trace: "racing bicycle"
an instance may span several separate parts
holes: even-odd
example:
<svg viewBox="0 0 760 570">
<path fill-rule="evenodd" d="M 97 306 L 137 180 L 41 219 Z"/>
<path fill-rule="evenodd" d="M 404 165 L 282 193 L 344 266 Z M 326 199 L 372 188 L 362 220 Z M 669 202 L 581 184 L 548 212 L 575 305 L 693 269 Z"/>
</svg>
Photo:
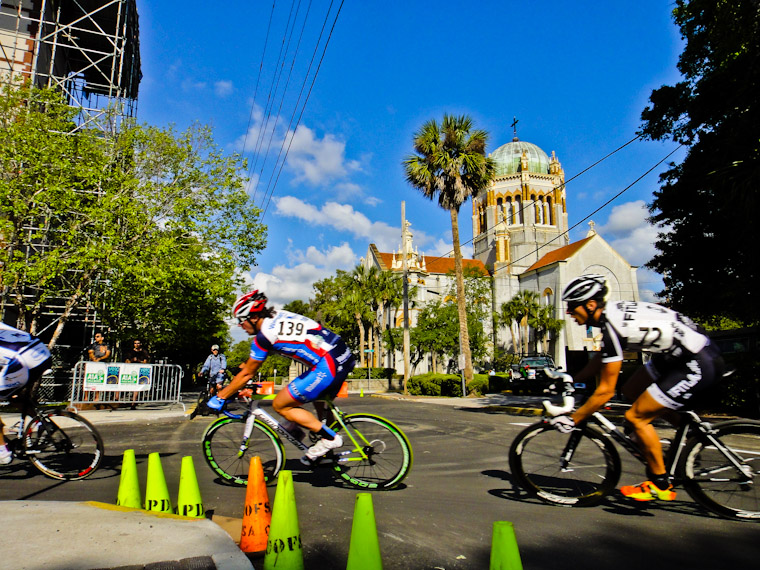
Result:
<svg viewBox="0 0 760 570">
<path fill-rule="evenodd" d="M 330 397 L 323 400 L 335 419 L 330 427 L 343 437 L 343 446 L 328 453 L 317 460 L 316 464 L 329 467 L 336 478 L 348 485 L 366 490 L 387 490 L 398 486 L 410 471 L 413 460 L 412 448 L 405 434 L 390 421 L 377 415 L 360 413 L 347 414 L 340 410 Z M 286 458 L 284 441 L 290 442 L 303 455 L 309 446 L 293 435 L 271 415 L 261 407 L 261 401 L 274 399 L 274 395 L 253 394 L 249 394 L 250 403 L 244 413 L 236 414 L 223 407 L 222 416 L 209 425 L 202 438 L 203 455 L 210 468 L 229 484 L 246 486 L 250 461 L 255 455 L 260 457 L 266 482 L 272 481 L 283 467 Z"/>
<path fill-rule="evenodd" d="M 76 413 L 61 409 L 39 407 L 32 396 L 31 389 L 19 392 L 17 408 L 21 410 L 21 418 L 8 430 L 14 434 L 6 434 L 7 444 L 17 459 L 26 458 L 40 471 L 47 476 L 59 480 L 80 480 L 92 475 L 99 466 L 103 457 L 104 449 L 103 441 L 99 433 L 89 421 Z"/>
<path fill-rule="evenodd" d="M 558 406 L 544 400 L 545 418 L 526 428 L 513 441 L 509 451 L 509 465 L 516 482 L 527 492 L 545 502 L 556 505 L 585 507 L 597 505 L 615 490 L 621 473 L 621 459 L 613 441 L 645 465 L 645 460 L 634 440 L 598 411 L 570 434 L 559 433 L 550 423 L 550 417 L 570 412 L 574 406 L 572 377 L 564 373 L 547 370 L 547 374 L 560 382 L 563 405 Z M 665 455 L 666 470 L 675 485 L 681 485 L 697 503 L 723 518 L 760 520 L 760 421 L 739 419 L 710 424 L 692 411 L 680 412 L 681 421 Z"/>
</svg>

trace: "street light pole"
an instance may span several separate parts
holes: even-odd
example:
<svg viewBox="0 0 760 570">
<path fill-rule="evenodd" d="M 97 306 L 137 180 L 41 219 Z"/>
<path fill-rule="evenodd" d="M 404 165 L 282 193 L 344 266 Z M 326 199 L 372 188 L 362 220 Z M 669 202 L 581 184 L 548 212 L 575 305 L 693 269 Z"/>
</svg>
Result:
<svg viewBox="0 0 760 570">
<path fill-rule="evenodd" d="M 405 200 L 401 202 L 402 225 L 402 261 L 403 275 L 402 279 L 403 289 L 403 320 L 404 324 L 403 339 L 404 374 L 403 385 L 403 393 L 408 395 L 408 384 L 410 368 L 410 344 L 409 321 L 408 284 L 408 278 L 407 241 L 406 237 L 407 229 L 405 215 Z"/>
</svg>

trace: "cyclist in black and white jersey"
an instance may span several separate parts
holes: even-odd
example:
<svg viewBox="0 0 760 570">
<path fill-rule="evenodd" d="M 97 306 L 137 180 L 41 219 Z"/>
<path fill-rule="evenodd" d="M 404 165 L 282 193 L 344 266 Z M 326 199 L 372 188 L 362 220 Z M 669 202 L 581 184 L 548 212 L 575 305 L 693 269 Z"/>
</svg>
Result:
<svg viewBox="0 0 760 570">
<path fill-rule="evenodd" d="M 614 394 L 623 359 L 623 351 L 644 351 L 652 355 L 646 365 L 633 374 L 623 387 L 623 394 L 634 403 L 624 415 L 632 427 L 647 462 L 648 481 L 636 486 L 621 487 L 621 491 L 625 496 L 641 501 L 656 499 L 673 500 L 676 495 L 666 473 L 660 440 L 652 424 L 656 418 L 674 419 L 670 410 L 688 409 L 694 396 L 714 384 L 722 377 L 724 366 L 720 352 L 689 318 L 657 304 L 623 301 L 606 304 L 608 289 L 605 277 L 589 273 L 570 281 L 563 294 L 563 300 L 567 302 L 567 312 L 579 325 L 597 327 L 602 331 L 602 349 L 574 378 L 579 382 L 589 380 L 600 374 L 599 384 L 590 398 L 570 416 L 558 416 L 551 421 L 559 431 L 569 432 L 603 406 Z"/>
<path fill-rule="evenodd" d="M 5 400 L 12 396 L 29 382 L 35 380 L 51 367 L 52 362 L 50 352 L 41 340 L 25 332 L 11 327 L 0 322 L 0 399 Z M 12 462 L 13 456 L 6 444 L 3 434 L 3 423 L 0 419 L 0 465 L 6 465 Z"/>
</svg>

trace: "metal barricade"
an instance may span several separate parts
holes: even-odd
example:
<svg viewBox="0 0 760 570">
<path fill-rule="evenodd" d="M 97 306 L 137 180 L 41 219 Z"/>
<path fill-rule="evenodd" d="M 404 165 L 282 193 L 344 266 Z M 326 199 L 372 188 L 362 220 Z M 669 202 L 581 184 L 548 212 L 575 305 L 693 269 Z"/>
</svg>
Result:
<svg viewBox="0 0 760 570">
<path fill-rule="evenodd" d="M 81 361 L 74 366 L 71 393 L 71 406 L 75 407 L 90 404 L 117 404 L 121 405 L 158 404 L 178 404 L 185 408 L 181 398 L 181 385 L 184 372 L 180 366 L 175 364 L 139 364 L 141 368 L 150 368 L 150 389 L 133 391 L 91 390 L 85 390 L 85 366 L 92 363 Z M 110 367 L 116 367 L 127 366 L 127 363 L 106 363 Z"/>
</svg>

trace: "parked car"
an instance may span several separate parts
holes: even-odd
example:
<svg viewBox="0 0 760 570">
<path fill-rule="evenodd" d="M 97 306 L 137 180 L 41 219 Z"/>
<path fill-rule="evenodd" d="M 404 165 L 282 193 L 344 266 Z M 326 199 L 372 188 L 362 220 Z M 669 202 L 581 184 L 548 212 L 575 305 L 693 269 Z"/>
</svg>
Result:
<svg viewBox="0 0 760 570">
<path fill-rule="evenodd" d="M 556 369 L 556 365 L 550 356 L 539 355 L 522 357 L 517 365 L 512 365 L 511 370 L 511 376 L 514 381 L 527 380 L 546 380 L 547 378 L 543 371 L 546 368 Z"/>
</svg>

